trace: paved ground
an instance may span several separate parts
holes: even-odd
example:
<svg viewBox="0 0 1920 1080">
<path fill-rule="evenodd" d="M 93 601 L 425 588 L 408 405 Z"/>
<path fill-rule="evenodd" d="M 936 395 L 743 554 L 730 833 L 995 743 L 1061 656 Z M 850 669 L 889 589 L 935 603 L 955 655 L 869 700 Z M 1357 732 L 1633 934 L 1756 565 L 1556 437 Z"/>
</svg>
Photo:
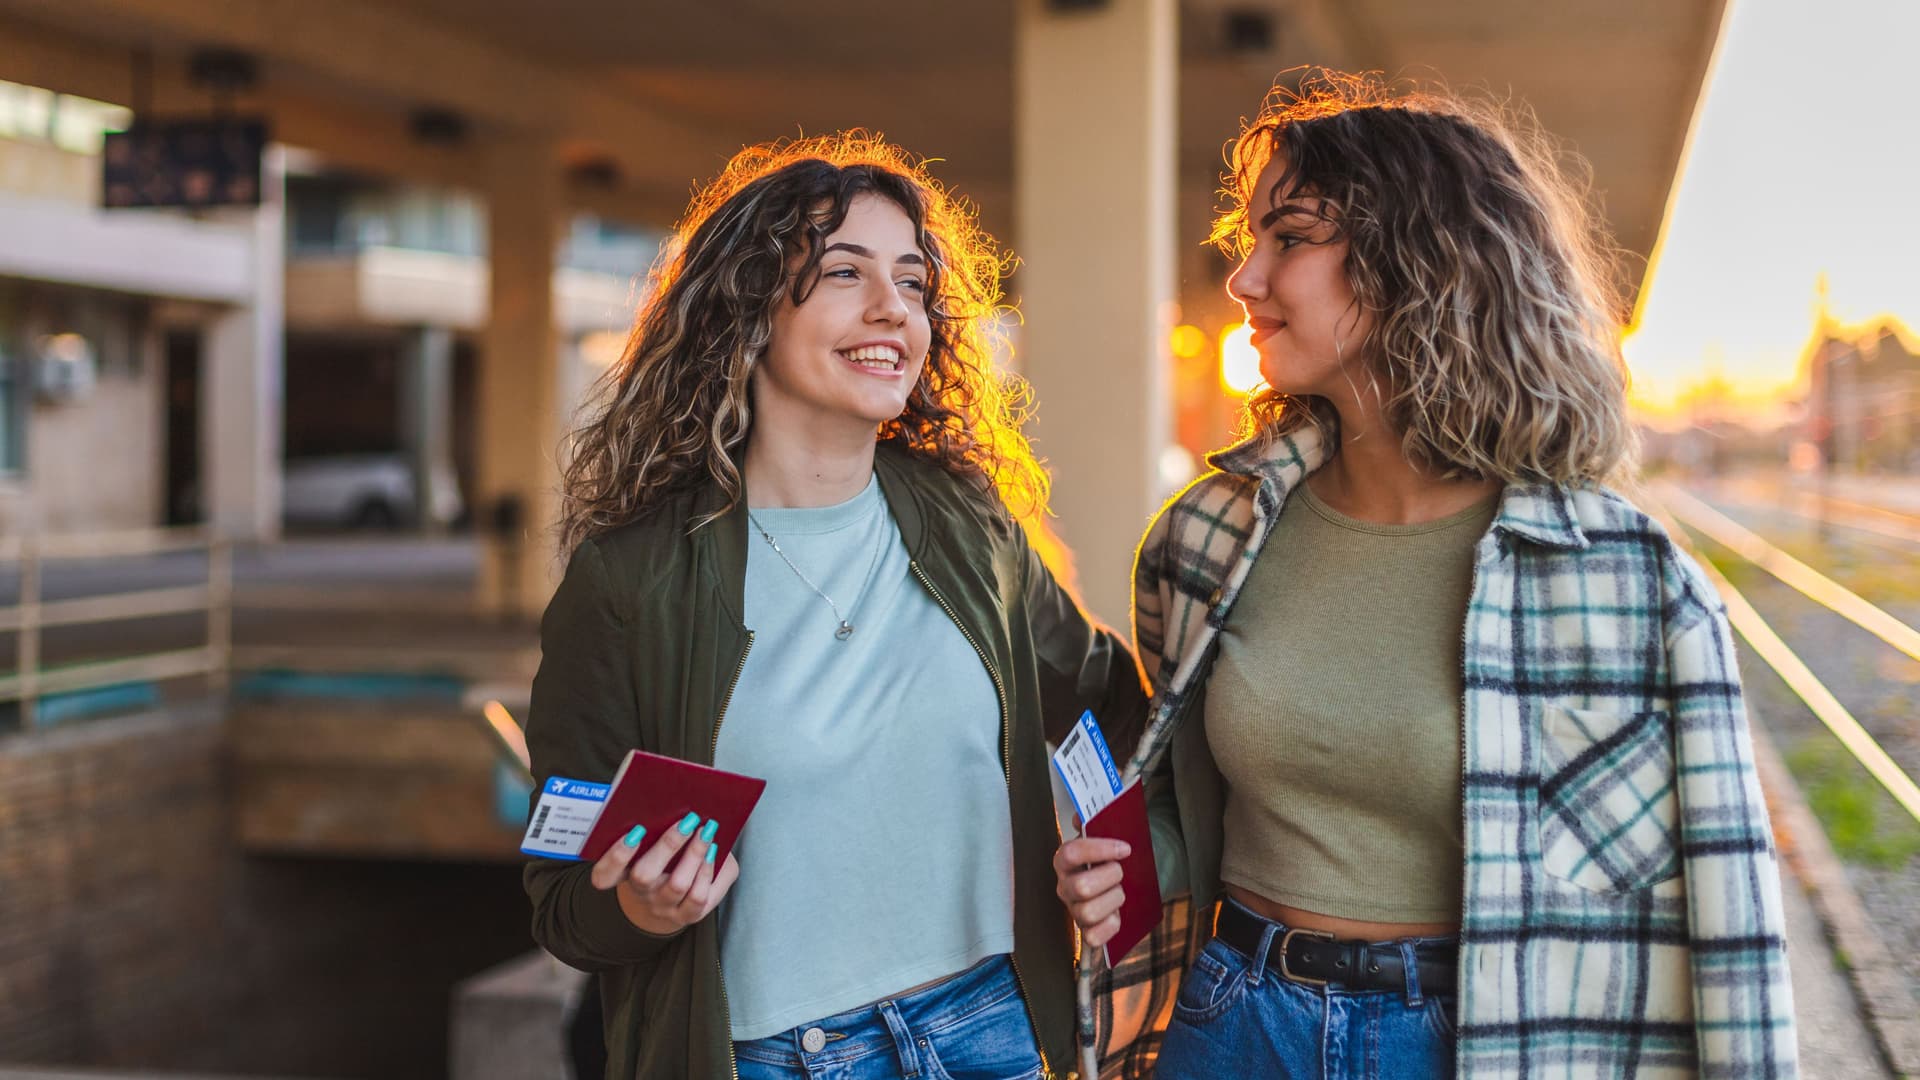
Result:
<svg viewBox="0 0 1920 1080">
<path fill-rule="evenodd" d="M 1801 883 L 1790 873 L 1783 880 L 1789 940 L 1789 957 L 1796 1008 L 1802 1075 L 1813 1080 L 1830 1077 L 1851 1080 L 1876 1080 L 1892 1078 L 1867 1028 L 1850 982 L 1835 961 L 1822 926 Z"/>
<path fill-rule="evenodd" d="M 297 538 L 270 545 L 235 548 L 233 563 L 236 586 L 264 587 L 387 588 L 410 592 L 470 590 L 478 571 L 478 549 L 473 539 L 461 537 L 343 536 L 335 538 Z M 43 565 L 43 600 L 205 582 L 207 556 L 199 550 L 151 556 L 49 561 Z M 17 565 L 0 560 L 0 606 L 11 605 L 18 599 Z"/>
<path fill-rule="evenodd" d="M 503 621 L 472 612 L 471 603 L 478 563 L 476 544 L 465 538 L 342 537 L 298 540 L 235 551 L 233 640 L 236 647 L 386 650 L 399 654 L 411 650 L 463 651 L 482 654 L 527 650 L 537 645 L 537 628 L 528 620 Z M 203 615 L 184 615 L 45 629 L 42 633 L 42 663 L 48 666 L 196 647 L 206 643 L 207 621 Z M 48 562 L 43 572 L 43 599 L 53 600 L 206 583 L 207 565 L 203 551 L 144 557 Z M 16 565 L 0 561 L 0 608 L 17 602 L 19 582 Z M 0 672 L 12 669 L 14 634 L 0 632 Z"/>
<path fill-rule="evenodd" d="M 1847 754 L 1836 739 L 1775 673 L 1741 644 L 1742 668 L 1754 720 L 1769 732 L 1839 856 L 1839 875 L 1857 896 L 1868 924 L 1898 965 L 1892 993 L 1907 1000 L 1886 1003 L 1895 1014 L 1920 1015 L 1920 828 Z M 1909 775 L 1920 775 L 1920 663 L 1716 545 L 1701 541 L 1700 553 L 1711 556 L 1786 643 Z M 1765 483 L 1691 484 L 1691 490 L 1746 527 L 1911 626 L 1920 626 L 1920 544 L 1860 528 L 1818 526 L 1810 503 L 1787 496 L 1768 497 Z M 1806 995 L 1801 1012 L 1810 1075 L 1885 1075 L 1881 1065 L 1840 1067 L 1858 1026 L 1859 1008 L 1828 1008 L 1825 1001 L 1850 999 L 1820 992 L 1802 957 L 1813 951 L 1809 934 L 1801 931 L 1794 956 L 1796 989 Z M 1918 485 L 1851 480 L 1835 485 L 1835 494 L 1904 513 Z"/>
</svg>

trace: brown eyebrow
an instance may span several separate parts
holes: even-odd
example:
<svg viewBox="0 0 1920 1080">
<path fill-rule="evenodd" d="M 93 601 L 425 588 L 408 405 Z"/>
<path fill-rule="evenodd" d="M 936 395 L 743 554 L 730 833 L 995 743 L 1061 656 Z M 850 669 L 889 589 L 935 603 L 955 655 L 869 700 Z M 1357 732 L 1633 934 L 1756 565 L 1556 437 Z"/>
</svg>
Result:
<svg viewBox="0 0 1920 1080">
<path fill-rule="evenodd" d="M 861 245 L 848 242 L 839 242 L 830 245 L 823 251 L 823 255 L 835 251 L 846 251 L 860 257 L 872 260 L 877 258 L 873 251 Z M 896 264 L 908 264 L 925 265 L 926 260 L 919 254 L 910 253 L 901 256 L 896 260 Z"/>
<path fill-rule="evenodd" d="M 1290 201 L 1274 208 L 1260 218 L 1258 228 L 1262 230 L 1270 227 L 1282 217 L 1287 216 L 1302 216 L 1312 218 L 1320 217 L 1299 202 Z"/>
</svg>

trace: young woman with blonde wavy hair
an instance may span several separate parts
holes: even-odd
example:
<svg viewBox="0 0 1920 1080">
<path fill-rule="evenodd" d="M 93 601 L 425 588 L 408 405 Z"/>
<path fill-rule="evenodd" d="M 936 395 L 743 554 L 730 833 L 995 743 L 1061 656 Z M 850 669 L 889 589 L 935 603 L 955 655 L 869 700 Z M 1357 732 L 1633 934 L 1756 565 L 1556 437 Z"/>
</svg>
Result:
<svg viewBox="0 0 1920 1080">
<path fill-rule="evenodd" d="M 597 408 L 575 436 L 565 474 L 562 538 L 570 565 L 546 614 L 527 733 L 535 775 L 605 781 L 632 747 L 765 778 L 765 793 L 724 865 L 713 862 L 715 822 L 694 814 L 636 859 L 637 834 L 592 865 L 536 859 L 525 869 L 537 940 L 563 962 L 602 973 L 609 1078 L 951 1075 L 959 1080 L 1037 1076 L 1071 1054 L 1071 929 L 1049 869 L 1056 841 L 1045 744 L 1090 707 L 1106 722 L 1137 724 L 1145 692 L 1125 643 L 1087 618 L 1035 555 L 1013 513 L 1039 513 L 1047 485 L 1018 427 L 1019 385 L 993 367 L 1005 259 L 916 161 L 877 139 L 851 135 L 748 148 L 695 200 L 656 273 L 622 359 L 604 378 Z"/>
<path fill-rule="evenodd" d="M 1162 895 L 1190 897 L 1196 928 L 1191 965 L 1137 951 L 1111 981 L 1138 999 L 1085 1010 L 1117 1072 L 1154 1062 L 1159 1077 L 1792 1076 L 1796 1057 L 1775 852 L 1755 774 L 1730 633 L 1716 592 L 1658 524 L 1615 490 L 1634 469 L 1613 268 L 1576 190 L 1555 169 L 1550 147 L 1489 111 L 1436 95 L 1392 94 L 1371 79 L 1319 74 L 1294 93 L 1277 93 L 1235 143 L 1216 240 L 1241 261 L 1227 287 L 1246 314 L 1266 385 L 1248 403 L 1249 438 L 1210 457 L 1211 470 L 1170 502 L 1142 540 L 1136 570 L 1135 636 L 1156 696 L 1132 769 L 1147 774 Z M 1114 933 L 1120 892 L 1112 842 L 1076 839 L 1058 853 L 1059 890 L 1091 944 Z M 1124 1047 L 1112 1020 L 1143 1015 L 1167 1025 Z M 1184 971 L 1177 993 L 1142 994 L 1153 971 Z"/>
</svg>

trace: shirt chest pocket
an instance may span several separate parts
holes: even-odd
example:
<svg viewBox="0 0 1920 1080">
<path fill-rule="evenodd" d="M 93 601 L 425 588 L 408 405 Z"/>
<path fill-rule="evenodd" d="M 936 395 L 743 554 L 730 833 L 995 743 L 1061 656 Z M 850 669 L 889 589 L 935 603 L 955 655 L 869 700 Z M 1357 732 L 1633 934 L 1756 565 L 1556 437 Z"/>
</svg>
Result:
<svg viewBox="0 0 1920 1080">
<path fill-rule="evenodd" d="M 1675 877 L 1680 871 L 1677 837 L 1678 813 L 1671 723 L 1667 713 L 1658 711 L 1626 714 L 1547 707 L 1540 753 L 1539 836 L 1545 870 L 1554 876 L 1591 892 L 1616 893 L 1645 888 Z"/>
</svg>

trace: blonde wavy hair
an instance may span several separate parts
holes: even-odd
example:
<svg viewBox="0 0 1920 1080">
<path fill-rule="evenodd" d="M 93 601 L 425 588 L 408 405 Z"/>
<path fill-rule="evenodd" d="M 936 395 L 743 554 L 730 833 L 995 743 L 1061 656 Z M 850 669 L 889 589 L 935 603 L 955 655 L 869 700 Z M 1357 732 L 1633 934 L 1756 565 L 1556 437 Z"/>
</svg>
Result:
<svg viewBox="0 0 1920 1080">
<path fill-rule="evenodd" d="M 596 383 L 585 422 L 567 438 L 558 547 L 563 557 L 584 541 L 637 519 L 673 494 L 711 482 L 724 491 L 728 511 L 742 498 L 739 453 L 751 433 L 750 375 L 768 347 L 773 309 L 783 295 L 799 305 L 811 294 L 827 238 L 842 224 L 853 200 L 865 194 L 888 199 L 910 218 L 929 269 L 925 301 L 932 329 L 929 354 L 903 414 L 877 427 L 876 440 L 894 443 L 991 493 L 1019 517 L 1038 517 L 1045 509 L 1048 480 L 1019 428 L 1031 399 L 1024 381 L 996 369 L 993 355 L 1004 339 L 1002 283 L 1013 263 L 977 225 L 974 210 L 927 175 L 925 163 L 868 132 L 855 131 L 744 148 L 694 199 L 649 275 L 649 289 L 619 361 Z"/>
<path fill-rule="evenodd" d="M 1577 156 L 1559 150 L 1529 117 L 1491 103 L 1471 102 L 1439 92 L 1396 91 L 1376 77 L 1309 69 L 1295 90 L 1278 85 L 1232 145 L 1212 241 L 1231 257 L 1243 259 L 1254 241 L 1256 179 L 1277 154 L 1286 166 L 1272 193 L 1275 205 L 1298 193 L 1316 197 L 1335 240 L 1346 241 L 1345 273 L 1358 303 L 1373 318 L 1357 355 L 1409 460 L 1441 477 L 1560 483 L 1629 483 L 1638 446 L 1626 409 L 1627 372 L 1618 346 L 1625 305 L 1617 254 L 1586 199 L 1587 169 Z M 1298 399 L 1263 385 L 1247 402 L 1246 433 L 1270 438 L 1335 419 L 1325 399 Z"/>
</svg>

